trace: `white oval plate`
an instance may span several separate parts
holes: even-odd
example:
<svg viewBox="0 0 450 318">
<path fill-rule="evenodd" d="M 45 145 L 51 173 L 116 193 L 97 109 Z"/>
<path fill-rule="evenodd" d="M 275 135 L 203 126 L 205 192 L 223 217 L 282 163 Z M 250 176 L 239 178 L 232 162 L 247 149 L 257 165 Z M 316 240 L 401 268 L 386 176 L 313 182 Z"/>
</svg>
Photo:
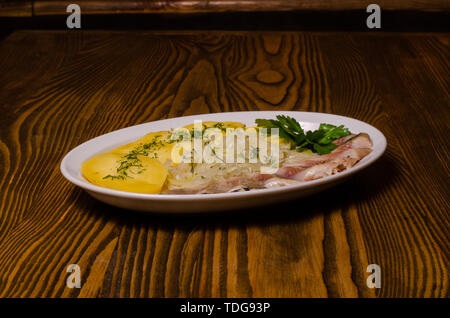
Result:
<svg viewBox="0 0 450 318">
<path fill-rule="evenodd" d="M 387 144 L 385 136 L 376 128 L 364 122 L 347 117 L 329 114 L 308 112 L 294 112 L 254 111 L 252 112 L 240 112 L 216 113 L 181 117 L 146 123 L 114 131 L 92 139 L 71 150 L 63 159 L 60 166 L 62 174 L 71 182 L 87 191 L 91 196 L 105 203 L 122 208 L 151 212 L 174 212 L 178 213 L 187 212 L 209 212 L 251 207 L 269 204 L 290 199 L 301 198 L 323 190 L 344 180 L 353 174 L 367 167 L 374 162 L 384 153 Z M 136 140 L 150 132 L 163 131 L 193 123 L 194 119 L 206 121 L 237 121 L 253 127 L 256 118 L 275 119 L 276 115 L 286 115 L 295 118 L 302 126 L 305 131 L 317 129 L 320 123 L 327 123 L 335 125 L 344 125 L 353 133 L 367 132 L 373 141 L 373 151 L 352 168 L 331 176 L 316 180 L 277 188 L 254 190 L 246 192 L 211 194 L 191 194 L 187 195 L 149 194 L 134 193 L 114 190 L 93 185 L 84 179 L 81 174 L 81 164 L 92 156 L 105 152 Z"/>
</svg>

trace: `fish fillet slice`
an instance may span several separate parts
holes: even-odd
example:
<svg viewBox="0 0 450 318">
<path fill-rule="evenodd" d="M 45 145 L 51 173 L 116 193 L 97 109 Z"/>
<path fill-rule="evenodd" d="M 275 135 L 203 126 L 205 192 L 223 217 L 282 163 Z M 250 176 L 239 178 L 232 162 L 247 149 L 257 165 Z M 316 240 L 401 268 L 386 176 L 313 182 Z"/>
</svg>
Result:
<svg viewBox="0 0 450 318">
<path fill-rule="evenodd" d="M 352 167 L 372 151 L 372 143 L 369 136 L 363 132 L 361 134 L 344 137 L 334 142 L 339 146 L 329 154 L 298 162 L 292 165 L 280 168 L 275 174 L 280 177 L 301 181 L 308 181 L 317 179 L 334 174 Z"/>
</svg>

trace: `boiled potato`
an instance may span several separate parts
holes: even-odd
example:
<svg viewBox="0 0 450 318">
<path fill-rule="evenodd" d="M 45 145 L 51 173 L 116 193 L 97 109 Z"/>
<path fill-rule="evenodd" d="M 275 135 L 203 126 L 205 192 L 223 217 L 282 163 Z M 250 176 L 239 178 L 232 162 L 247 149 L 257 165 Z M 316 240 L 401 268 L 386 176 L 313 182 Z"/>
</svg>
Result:
<svg viewBox="0 0 450 318">
<path fill-rule="evenodd" d="M 126 169 L 127 176 L 121 175 L 117 170 L 124 160 L 123 156 L 119 153 L 113 151 L 101 154 L 91 158 L 83 163 L 81 168 L 82 174 L 89 182 L 99 186 L 122 191 L 141 193 L 160 193 L 163 186 L 166 180 L 168 172 L 167 168 L 157 159 L 150 158 L 145 156 L 138 156 L 139 161 L 135 163 L 140 166 L 133 166 Z"/>
<path fill-rule="evenodd" d="M 134 142 L 125 145 L 117 148 L 111 151 L 123 155 L 125 155 L 129 153 L 140 146 L 147 144 L 151 145 L 149 152 L 148 157 L 152 158 L 157 159 L 163 164 L 165 164 L 167 160 L 171 160 L 171 153 L 174 143 L 169 143 L 171 134 L 171 132 L 165 131 L 158 132 L 153 132 L 148 134 Z"/>
<path fill-rule="evenodd" d="M 237 122 L 220 122 L 208 121 L 206 122 L 202 122 L 202 126 L 205 128 L 213 128 L 216 126 L 215 125 L 219 124 L 219 127 L 225 128 L 235 128 L 233 129 L 240 128 L 245 128 L 245 124 Z M 190 124 L 183 127 L 184 128 L 188 128 L 186 129 L 190 130 L 194 128 L 194 124 Z"/>
</svg>

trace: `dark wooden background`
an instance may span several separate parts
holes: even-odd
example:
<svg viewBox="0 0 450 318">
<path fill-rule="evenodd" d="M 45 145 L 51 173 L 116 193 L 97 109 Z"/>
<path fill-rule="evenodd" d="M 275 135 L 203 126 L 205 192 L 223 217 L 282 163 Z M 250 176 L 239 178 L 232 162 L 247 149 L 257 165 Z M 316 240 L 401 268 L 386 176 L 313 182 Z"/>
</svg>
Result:
<svg viewBox="0 0 450 318">
<path fill-rule="evenodd" d="M 365 8 L 373 1 L 347 0 L 319 0 L 277 1 L 271 0 L 239 1 L 186 1 L 182 0 L 172 1 L 100 1 L 84 0 L 80 2 L 82 16 L 81 28 L 88 30 L 96 29 L 107 30 L 150 30 L 271 30 L 324 31 L 378 31 L 367 29 L 366 22 L 368 15 Z M 378 1 L 382 11 L 382 32 L 450 32 L 450 3 L 445 0 L 422 1 L 396 0 L 394 1 Z M 10 0 L 0 0 L 0 39 L 17 29 L 67 29 L 66 20 L 68 14 L 66 8 L 70 1 Z"/>
<path fill-rule="evenodd" d="M 130 13 L 154 13 L 158 12 L 173 13 L 242 11 L 280 11 L 303 10 L 329 10 L 333 11 L 356 10 L 363 10 L 374 1 L 370 0 L 244 0 L 221 0 L 211 1 L 203 0 L 199 1 L 173 0 L 166 1 L 152 0 L 139 1 L 131 0 L 120 1 L 116 0 L 105 1 L 85 0 L 75 2 L 81 6 L 83 14 L 107 14 Z M 66 15 L 66 7 L 74 1 L 48 0 L 0 0 L 0 16 L 12 16 L 16 17 L 38 15 Z M 449 9 L 449 4 L 447 0 L 380 0 L 375 2 L 386 10 L 440 11 Z"/>
<path fill-rule="evenodd" d="M 0 297 L 198 297 L 446 297 L 448 293 L 449 237 L 449 166 L 449 35 L 444 33 L 243 32 L 185 31 L 68 31 L 18 30 L 6 37 L 0 46 Z M 93 199 L 64 179 L 59 170 L 60 161 L 70 149 L 91 138 L 116 129 L 163 118 L 211 112 L 282 109 L 325 112 L 349 116 L 368 122 L 381 130 L 388 139 L 387 152 L 378 162 L 343 184 L 310 198 L 249 211 L 229 212 L 218 215 L 184 216 L 145 215 L 108 206 Z M 65 284 L 67 266 L 73 262 L 81 265 L 82 289 L 68 289 Z M 367 288 L 367 265 L 374 263 L 381 266 L 381 289 Z"/>
</svg>

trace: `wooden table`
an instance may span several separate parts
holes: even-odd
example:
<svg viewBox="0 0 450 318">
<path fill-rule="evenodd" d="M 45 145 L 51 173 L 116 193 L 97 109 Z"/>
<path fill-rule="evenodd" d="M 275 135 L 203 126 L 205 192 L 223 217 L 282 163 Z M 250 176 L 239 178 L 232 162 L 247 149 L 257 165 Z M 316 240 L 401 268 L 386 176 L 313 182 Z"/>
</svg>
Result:
<svg viewBox="0 0 450 318">
<path fill-rule="evenodd" d="M 447 297 L 449 288 L 449 181 L 449 34 L 356 33 L 186 32 L 16 31 L 0 43 L 0 296 L 7 297 L 375 297 Z M 354 117 L 378 127 L 388 138 L 388 151 L 379 161 L 344 184 L 307 199 L 245 212 L 195 216 L 144 215 L 111 207 L 96 201 L 64 179 L 59 170 L 60 160 L 71 148 L 95 136 L 121 128 L 158 119 L 198 113 L 247 110 L 296 110 L 325 112 Z M 66 288 L 67 265 L 77 263 L 81 268 L 82 289 Z M 369 289 L 366 284 L 368 264 L 378 264 L 381 269 L 381 289 Z"/>
<path fill-rule="evenodd" d="M 291 0 L 287 1 L 273 0 L 218 0 L 214 1 L 204 0 L 191 1 L 187 0 L 143 0 L 139 1 L 131 0 L 110 0 L 106 1 L 92 0 L 78 0 L 77 4 L 82 8 L 83 15 L 90 14 L 147 13 L 179 13 L 222 12 L 247 12 L 278 11 L 326 10 L 331 11 L 361 10 L 363 13 L 372 0 L 342 0 L 338 1 L 316 0 Z M 66 9 L 70 2 L 62 0 L 1 0 L 0 5 L 0 16 L 15 17 L 53 15 L 67 15 Z M 448 11 L 448 0 L 378 0 L 377 4 L 385 10 L 418 11 L 422 12 L 435 11 Z"/>
</svg>

